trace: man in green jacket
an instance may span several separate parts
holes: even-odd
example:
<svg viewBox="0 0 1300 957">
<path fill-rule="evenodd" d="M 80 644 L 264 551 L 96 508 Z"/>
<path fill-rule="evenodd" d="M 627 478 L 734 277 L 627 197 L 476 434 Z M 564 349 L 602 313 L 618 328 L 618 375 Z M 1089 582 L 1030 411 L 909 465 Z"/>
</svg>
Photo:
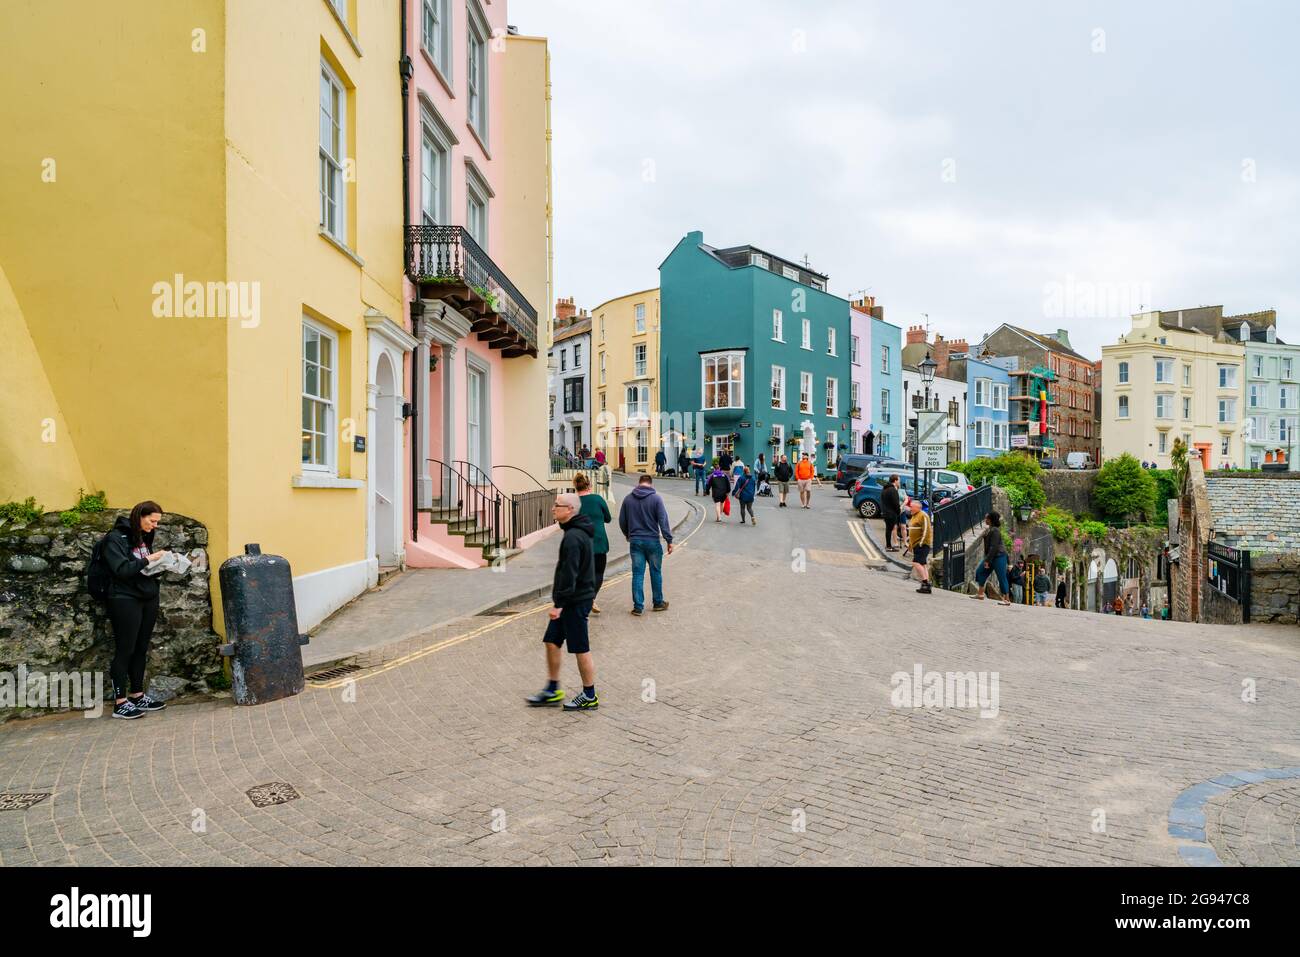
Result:
<svg viewBox="0 0 1300 957">
<path fill-rule="evenodd" d="M 595 588 L 598 595 L 606 567 L 609 544 L 605 525 L 612 521 L 612 516 L 604 497 L 591 488 L 587 475 L 579 472 L 574 479 L 574 487 L 580 497 L 581 507 L 579 513 L 588 517 L 594 526 L 593 552 L 595 573 Z M 600 610 L 593 602 L 591 614 L 600 614 Z"/>
</svg>

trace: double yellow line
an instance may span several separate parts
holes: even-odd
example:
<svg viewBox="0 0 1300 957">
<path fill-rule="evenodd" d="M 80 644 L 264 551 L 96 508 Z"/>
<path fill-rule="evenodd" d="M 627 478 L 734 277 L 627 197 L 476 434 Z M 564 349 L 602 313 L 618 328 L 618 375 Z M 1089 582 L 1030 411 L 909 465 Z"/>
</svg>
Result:
<svg viewBox="0 0 1300 957">
<path fill-rule="evenodd" d="M 885 562 L 885 558 L 868 538 L 859 521 L 851 520 L 846 521 L 850 532 L 870 562 Z"/>
<path fill-rule="evenodd" d="M 438 642 L 392 660 L 381 665 L 352 675 L 317 684 L 307 684 L 308 688 L 319 690 L 331 690 L 381 675 L 405 665 L 459 644 L 482 636 L 541 612 L 552 607 L 551 601 L 547 601 L 510 615 L 461 635 Z M 697 524 L 674 548 L 674 555 L 685 547 L 687 541 L 702 527 L 704 514 L 701 510 Z M 602 587 L 631 579 L 631 572 L 627 571 L 604 582 Z M 665 561 L 673 557 L 665 555 Z"/>
</svg>

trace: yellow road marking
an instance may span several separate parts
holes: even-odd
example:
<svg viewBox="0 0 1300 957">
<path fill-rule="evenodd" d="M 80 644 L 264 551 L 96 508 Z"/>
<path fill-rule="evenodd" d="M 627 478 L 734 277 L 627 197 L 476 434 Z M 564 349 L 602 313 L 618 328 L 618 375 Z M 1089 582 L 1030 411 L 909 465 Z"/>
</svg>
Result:
<svg viewBox="0 0 1300 957">
<path fill-rule="evenodd" d="M 848 519 L 847 524 L 852 534 L 869 561 L 876 562 L 885 562 L 884 557 L 866 535 L 865 531 L 860 527 L 860 523 Z"/>
<path fill-rule="evenodd" d="M 375 668 L 353 675 L 318 684 L 307 684 L 307 688 L 317 690 L 330 690 L 383 674 L 394 669 L 445 649 L 491 632 L 554 606 L 548 601 L 533 607 L 516 613 L 462 635 L 447 639 L 395 659 Z M 703 511 L 697 525 L 679 542 L 674 542 L 673 555 L 684 548 L 689 540 L 703 525 Z M 605 581 L 604 586 L 630 580 L 632 572 L 628 571 Z M 673 556 L 665 554 L 664 561 L 669 560 Z"/>
</svg>

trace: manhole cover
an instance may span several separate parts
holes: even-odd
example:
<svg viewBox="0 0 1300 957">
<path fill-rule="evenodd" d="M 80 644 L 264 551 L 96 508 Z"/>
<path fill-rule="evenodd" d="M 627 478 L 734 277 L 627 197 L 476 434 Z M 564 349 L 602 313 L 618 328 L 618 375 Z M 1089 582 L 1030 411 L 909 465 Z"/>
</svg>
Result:
<svg viewBox="0 0 1300 957">
<path fill-rule="evenodd" d="M 0 796 L 0 811 L 13 810 L 26 810 L 51 796 L 50 792 L 2 792 Z"/>
<path fill-rule="evenodd" d="M 362 670 L 361 666 L 356 664 L 345 664 L 315 672 L 305 678 L 308 684 L 321 684 L 338 679 Z"/>
<path fill-rule="evenodd" d="M 260 808 L 283 804 L 297 799 L 301 796 L 292 785 L 282 782 L 273 782 L 252 787 L 246 793 L 255 807 Z"/>
</svg>

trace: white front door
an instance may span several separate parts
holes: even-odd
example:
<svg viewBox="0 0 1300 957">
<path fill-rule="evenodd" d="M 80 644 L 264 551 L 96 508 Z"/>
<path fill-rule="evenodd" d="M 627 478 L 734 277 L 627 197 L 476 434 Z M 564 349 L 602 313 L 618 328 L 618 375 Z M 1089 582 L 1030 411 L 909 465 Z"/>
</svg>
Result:
<svg viewBox="0 0 1300 957">
<path fill-rule="evenodd" d="M 374 471 L 373 488 L 376 556 L 381 568 L 398 564 L 398 551 L 400 543 L 399 500 L 396 465 L 396 451 L 401 445 L 401 423 L 394 371 L 387 354 L 380 356 L 376 381 L 376 400 L 375 431 L 371 453 Z"/>
<path fill-rule="evenodd" d="M 473 465 L 486 472 L 487 466 L 483 445 L 483 427 L 485 416 L 485 404 L 484 375 L 478 370 L 471 367 L 467 371 L 468 400 L 467 405 L 467 460 Z M 563 443 L 563 427 L 560 434 Z"/>
</svg>

